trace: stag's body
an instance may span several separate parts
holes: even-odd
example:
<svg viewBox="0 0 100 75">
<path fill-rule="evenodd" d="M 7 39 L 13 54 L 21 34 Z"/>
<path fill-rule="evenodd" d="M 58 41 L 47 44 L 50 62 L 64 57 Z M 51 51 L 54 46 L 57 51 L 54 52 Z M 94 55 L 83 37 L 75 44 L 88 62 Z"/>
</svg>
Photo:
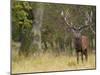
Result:
<svg viewBox="0 0 100 75">
<path fill-rule="evenodd" d="M 83 36 L 74 37 L 74 43 L 77 57 L 77 63 L 79 63 L 79 53 L 81 53 L 81 59 L 83 63 L 83 59 L 85 55 L 85 59 L 87 62 L 88 56 L 88 52 L 87 54 L 88 50 L 87 52 L 88 48 L 88 40 L 87 36 L 85 36 L 81 35 Z"/>
</svg>

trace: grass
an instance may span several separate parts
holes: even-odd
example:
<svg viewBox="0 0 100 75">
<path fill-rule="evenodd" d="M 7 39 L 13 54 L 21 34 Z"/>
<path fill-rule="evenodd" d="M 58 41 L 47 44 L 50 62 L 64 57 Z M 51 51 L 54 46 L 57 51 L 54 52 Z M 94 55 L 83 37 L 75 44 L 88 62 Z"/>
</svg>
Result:
<svg viewBox="0 0 100 75">
<path fill-rule="evenodd" d="M 76 57 L 74 56 L 60 55 L 56 57 L 49 53 L 43 54 L 42 54 L 39 56 L 34 56 L 32 55 L 28 57 L 24 57 L 24 56 L 19 57 L 16 52 L 12 52 L 15 53 L 11 55 L 13 55 L 12 58 L 12 73 L 23 73 L 34 72 L 38 72 L 51 71 L 55 71 L 68 70 L 72 70 L 87 69 L 94 69 L 96 65 L 95 64 L 95 55 L 93 54 L 89 55 L 88 61 L 83 63 L 82 64 L 81 60 L 79 64 L 77 64 L 76 59 Z"/>
</svg>

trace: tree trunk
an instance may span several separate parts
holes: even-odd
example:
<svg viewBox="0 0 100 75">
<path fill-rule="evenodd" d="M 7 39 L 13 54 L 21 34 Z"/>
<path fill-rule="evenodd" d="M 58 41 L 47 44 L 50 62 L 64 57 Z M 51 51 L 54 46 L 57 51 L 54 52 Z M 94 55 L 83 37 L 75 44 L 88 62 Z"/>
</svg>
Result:
<svg viewBox="0 0 100 75">
<path fill-rule="evenodd" d="M 34 38 L 30 47 L 30 50 L 34 45 L 36 49 L 40 51 L 41 49 L 41 30 L 43 18 L 43 14 L 44 8 L 42 3 L 37 3 L 39 4 L 36 4 L 37 9 L 36 7 L 35 11 L 35 13 L 33 9 L 33 15 L 34 19 L 33 20 L 33 24 L 32 33 L 34 33 L 33 36 L 34 34 L 33 38 Z"/>
<path fill-rule="evenodd" d="M 25 28 L 23 29 L 22 27 L 22 31 L 21 34 L 22 32 L 21 37 L 21 45 L 19 53 L 20 55 L 23 54 L 26 56 L 29 55 L 30 52 L 33 52 L 37 50 L 41 50 L 41 30 L 43 15 L 43 10 L 44 12 L 43 8 L 43 4 L 41 3 L 40 3 L 36 4 L 36 6 L 37 8 L 34 10 L 32 10 L 36 12 L 33 13 L 34 20 L 33 18 L 33 23 L 32 30 L 28 31 L 27 32 L 27 28 Z"/>
</svg>

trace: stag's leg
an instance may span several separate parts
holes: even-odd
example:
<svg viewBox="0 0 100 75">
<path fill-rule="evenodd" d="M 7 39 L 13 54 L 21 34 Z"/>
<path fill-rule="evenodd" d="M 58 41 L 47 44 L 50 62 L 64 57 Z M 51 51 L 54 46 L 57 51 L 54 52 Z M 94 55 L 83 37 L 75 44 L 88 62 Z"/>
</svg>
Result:
<svg viewBox="0 0 100 75">
<path fill-rule="evenodd" d="M 83 64 L 83 51 L 81 49 L 81 58 Z"/>
<path fill-rule="evenodd" d="M 85 55 L 86 62 L 88 60 L 88 56 L 87 49 L 83 50 L 86 52 L 84 53 Z"/>
<path fill-rule="evenodd" d="M 77 57 L 77 62 L 79 65 L 79 53 L 80 52 L 76 51 Z"/>
</svg>

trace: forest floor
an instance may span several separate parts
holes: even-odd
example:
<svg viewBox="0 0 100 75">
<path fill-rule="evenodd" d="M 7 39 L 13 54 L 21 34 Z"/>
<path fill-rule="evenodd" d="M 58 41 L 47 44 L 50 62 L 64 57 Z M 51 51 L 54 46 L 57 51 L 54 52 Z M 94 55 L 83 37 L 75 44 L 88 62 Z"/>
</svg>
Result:
<svg viewBox="0 0 100 75">
<path fill-rule="evenodd" d="M 85 60 L 82 64 L 81 60 L 79 64 L 77 64 L 76 59 L 76 57 L 74 56 L 60 55 L 56 57 L 49 53 L 43 54 L 39 56 L 32 56 L 26 57 L 22 56 L 20 57 L 15 53 L 14 55 L 13 53 L 12 60 L 12 73 L 23 73 L 38 72 L 53 71 L 58 71 L 69 70 L 73 70 L 88 69 L 94 69 L 96 68 L 95 61 L 95 54 L 90 54 L 88 58 L 88 59 L 87 63 Z"/>
</svg>

